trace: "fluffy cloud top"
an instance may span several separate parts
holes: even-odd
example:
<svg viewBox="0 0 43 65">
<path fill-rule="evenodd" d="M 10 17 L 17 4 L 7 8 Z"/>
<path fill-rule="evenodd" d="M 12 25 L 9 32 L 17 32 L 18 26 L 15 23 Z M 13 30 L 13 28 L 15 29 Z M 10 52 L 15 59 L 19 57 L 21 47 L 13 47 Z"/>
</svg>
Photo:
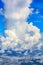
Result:
<svg viewBox="0 0 43 65">
<path fill-rule="evenodd" d="M 23 19 L 27 18 L 27 16 L 31 13 L 31 9 L 27 8 L 29 7 L 31 2 L 33 1 L 31 0 L 3 0 L 3 1 L 5 4 L 5 16 L 8 18 L 19 20 L 17 19 Z"/>
<path fill-rule="evenodd" d="M 5 32 L 6 37 L 1 37 L 2 45 L 1 45 L 3 50 L 6 50 L 11 48 L 13 50 L 14 49 L 15 51 L 19 51 L 19 50 L 26 50 L 26 49 L 31 49 L 33 47 L 34 44 L 37 44 L 40 38 L 42 36 L 40 35 L 40 30 L 38 28 L 32 25 L 32 23 L 26 25 L 24 25 L 24 28 L 20 26 L 20 29 L 12 29 L 12 30 L 7 30 Z M 25 28 L 25 26 L 27 27 Z M 17 31 L 17 30 L 19 30 Z M 19 28 L 19 27 L 18 27 Z M 22 29 L 21 29 L 22 28 Z M 19 32 L 18 32 L 19 31 Z"/>
<path fill-rule="evenodd" d="M 6 50 L 7 50 L 11 48 L 12 50 L 16 50 L 16 51 L 20 50 L 24 50 L 31 49 L 35 43 L 36 45 L 41 37 L 40 32 L 40 30 L 38 28 L 31 23 L 29 25 L 26 21 L 27 17 L 31 14 L 29 13 L 32 13 L 32 11 L 29 7 L 32 1 L 33 0 L 1 0 L 4 2 L 5 6 L 5 16 L 7 19 L 7 30 L 5 30 L 5 36 L 6 37 L 2 36 L 0 38 L 2 44 L 1 45 L 1 51 L 5 52 L 3 51 Z"/>
</svg>

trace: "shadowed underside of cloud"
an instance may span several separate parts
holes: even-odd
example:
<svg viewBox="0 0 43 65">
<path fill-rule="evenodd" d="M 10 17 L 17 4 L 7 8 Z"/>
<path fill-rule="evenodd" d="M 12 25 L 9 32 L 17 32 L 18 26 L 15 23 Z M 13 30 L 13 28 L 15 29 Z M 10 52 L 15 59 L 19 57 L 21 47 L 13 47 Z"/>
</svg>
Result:
<svg viewBox="0 0 43 65">
<path fill-rule="evenodd" d="M 31 57 L 28 55 L 29 56 L 18 57 L 12 56 L 14 57 L 8 56 L 1 56 L 0 59 L 0 65 L 43 65 L 43 56 L 39 56 Z"/>
<path fill-rule="evenodd" d="M 1 0 L 4 2 L 5 6 L 5 13 L 4 13 L 6 20 L 7 18 L 6 24 L 7 22 L 7 29 L 5 31 L 5 37 L 3 36 L 0 37 L 0 44 L 1 42 L 0 48 L 0 50 L 1 48 L 0 53 L 4 53 L 6 49 L 7 50 L 11 48 L 13 50 L 18 51 L 23 50 L 32 49 L 33 46 L 38 43 L 41 37 L 40 30 L 41 29 L 39 29 L 35 26 L 32 24 L 32 21 L 29 25 L 26 21 L 27 17 L 32 13 L 32 11 L 29 7 L 32 2 L 32 0 Z"/>
</svg>

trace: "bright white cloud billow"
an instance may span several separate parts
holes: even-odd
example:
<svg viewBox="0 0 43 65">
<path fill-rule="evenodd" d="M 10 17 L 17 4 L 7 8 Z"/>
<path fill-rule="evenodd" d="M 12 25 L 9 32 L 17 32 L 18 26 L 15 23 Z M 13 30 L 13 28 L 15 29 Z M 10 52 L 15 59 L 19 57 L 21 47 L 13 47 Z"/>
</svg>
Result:
<svg viewBox="0 0 43 65">
<path fill-rule="evenodd" d="M 31 0 L 3 0 L 3 1 L 5 4 L 5 16 L 10 19 L 10 18 L 13 19 L 18 20 L 19 19 L 23 19 L 27 18 L 27 16 L 31 13 L 31 9 L 29 8 L 27 7 L 29 7 L 31 2 L 33 1 Z"/>
<path fill-rule="evenodd" d="M 5 30 L 5 37 L 3 36 L 0 37 L 1 43 L 2 43 L 1 46 L 2 51 L 6 50 L 10 48 L 16 50 L 16 51 L 21 50 L 25 50 L 23 49 L 27 50 L 25 49 L 31 49 L 35 43 L 36 45 L 41 37 L 40 32 L 40 30 L 38 28 L 31 23 L 29 25 L 26 21 L 27 17 L 31 14 L 29 13 L 32 13 L 32 11 L 29 7 L 32 2 L 32 0 L 1 0 L 4 2 L 5 6 L 5 16 L 7 19 L 7 30 Z"/>
<path fill-rule="evenodd" d="M 32 23 L 29 24 L 26 26 L 26 29 L 21 27 L 20 28 L 22 28 L 23 30 L 20 29 L 19 32 L 16 31 L 17 29 L 16 30 L 13 30 L 13 29 L 12 30 L 7 30 L 5 32 L 6 37 L 1 37 L 1 41 L 2 41 L 2 49 L 5 50 L 12 48 L 12 50 L 14 49 L 14 50 L 19 51 L 19 50 L 31 49 L 33 47 L 34 44 L 37 44 L 40 38 L 42 36 L 40 35 L 40 30 L 38 28 L 32 25 Z M 18 28 L 19 28 L 19 27 Z M 25 30 L 24 29 L 25 29 Z"/>
</svg>

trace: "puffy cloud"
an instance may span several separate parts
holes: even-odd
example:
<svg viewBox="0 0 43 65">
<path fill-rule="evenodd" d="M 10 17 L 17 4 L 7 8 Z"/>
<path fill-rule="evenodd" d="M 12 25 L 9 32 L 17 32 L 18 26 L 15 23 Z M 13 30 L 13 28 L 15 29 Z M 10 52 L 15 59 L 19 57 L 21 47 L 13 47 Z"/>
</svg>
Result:
<svg viewBox="0 0 43 65">
<path fill-rule="evenodd" d="M 19 51 L 19 50 L 26 50 L 26 49 L 31 49 L 33 47 L 34 44 L 37 44 L 40 38 L 41 38 L 40 31 L 36 26 L 33 26 L 33 24 L 31 23 L 30 24 L 27 24 L 27 26 L 26 26 L 26 30 L 25 27 L 24 28 L 20 26 L 18 28 L 20 28 L 20 29 L 17 29 L 15 28 L 15 30 L 5 30 L 5 35 L 6 37 L 1 37 L 1 41 L 2 41 L 2 48 L 3 50 L 6 50 L 11 48 L 13 50 L 14 49 L 15 51 Z M 19 34 L 17 30 L 19 30 Z M 21 30 L 21 28 L 23 29 Z M 24 29 L 25 29 L 25 30 Z"/>
<path fill-rule="evenodd" d="M 32 1 L 33 0 L 2 0 L 5 4 L 5 16 L 10 19 L 10 18 L 13 19 L 17 19 L 15 20 L 22 19 L 26 19 L 28 15 L 32 12 L 30 8 L 28 8 L 30 5 Z"/>
<path fill-rule="evenodd" d="M 41 33 L 41 38 L 38 45 L 37 45 L 39 50 L 41 50 L 41 47 L 43 47 L 43 33 Z"/>
<path fill-rule="evenodd" d="M 5 38 L 4 36 L 0 37 L 1 43 L 2 41 L 1 47 L 2 51 L 7 50 L 11 48 L 13 50 L 19 51 L 20 50 L 24 50 L 31 49 L 32 48 L 35 43 L 36 45 L 41 37 L 40 32 L 40 30 L 38 28 L 31 23 L 29 25 L 26 21 L 26 20 L 28 16 L 28 14 L 29 16 L 32 11 L 33 10 L 29 8 L 30 4 L 31 4 L 32 0 L 1 0 L 4 2 L 5 6 L 5 15 L 7 19 L 7 30 L 5 30 Z"/>
</svg>

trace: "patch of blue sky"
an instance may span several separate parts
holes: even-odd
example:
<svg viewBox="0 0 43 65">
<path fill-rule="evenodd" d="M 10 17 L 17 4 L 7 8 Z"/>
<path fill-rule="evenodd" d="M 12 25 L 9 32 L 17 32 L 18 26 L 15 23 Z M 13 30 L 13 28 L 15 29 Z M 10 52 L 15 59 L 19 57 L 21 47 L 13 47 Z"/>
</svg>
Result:
<svg viewBox="0 0 43 65">
<path fill-rule="evenodd" d="M 43 0 L 33 0 L 33 3 L 31 4 L 32 8 L 39 9 L 43 8 Z"/>
<path fill-rule="evenodd" d="M 43 31 L 43 0 L 33 0 L 33 2 L 30 7 L 31 8 L 33 8 L 33 12 L 27 20 L 29 23 L 32 22 L 33 22 L 33 24 L 37 26 L 40 30 L 42 33 Z M 38 14 L 37 12 L 38 9 Z"/>
<path fill-rule="evenodd" d="M 3 35 L 4 34 L 5 26 L 5 20 L 4 22 L 5 19 L 3 15 L 1 13 L 0 15 L 0 35 Z M 0 10 L 2 8 L 4 12 L 4 2 L 3 4 L 2 0 L 0 0 Z"/>
<path fill-rule="evenodd" d="M 3 4 L 2 0 L 0 0 L 0 8 L 3 8 L 4 10 L 4 2 Z"/>
<path fill-rule="evenodd" d="M 5 27 L 5 23 L 4 16 L 2 15 L 0 15 L 0 34 L 4 34 Z"/>
<path fill-rule="evenodd" d="M 31 14 L 29 18 L 30 19 L 26 20 L 30 22 L 28 23 L 33 22 L 33 24 L 37 26 L 39 29 L 40 27 L 40 31 L 43 32 L 43 17 L 42 17 L 38 14 L 39 15 L 35 14 L 32 14 L 32 16 Z"/>
</svg>

